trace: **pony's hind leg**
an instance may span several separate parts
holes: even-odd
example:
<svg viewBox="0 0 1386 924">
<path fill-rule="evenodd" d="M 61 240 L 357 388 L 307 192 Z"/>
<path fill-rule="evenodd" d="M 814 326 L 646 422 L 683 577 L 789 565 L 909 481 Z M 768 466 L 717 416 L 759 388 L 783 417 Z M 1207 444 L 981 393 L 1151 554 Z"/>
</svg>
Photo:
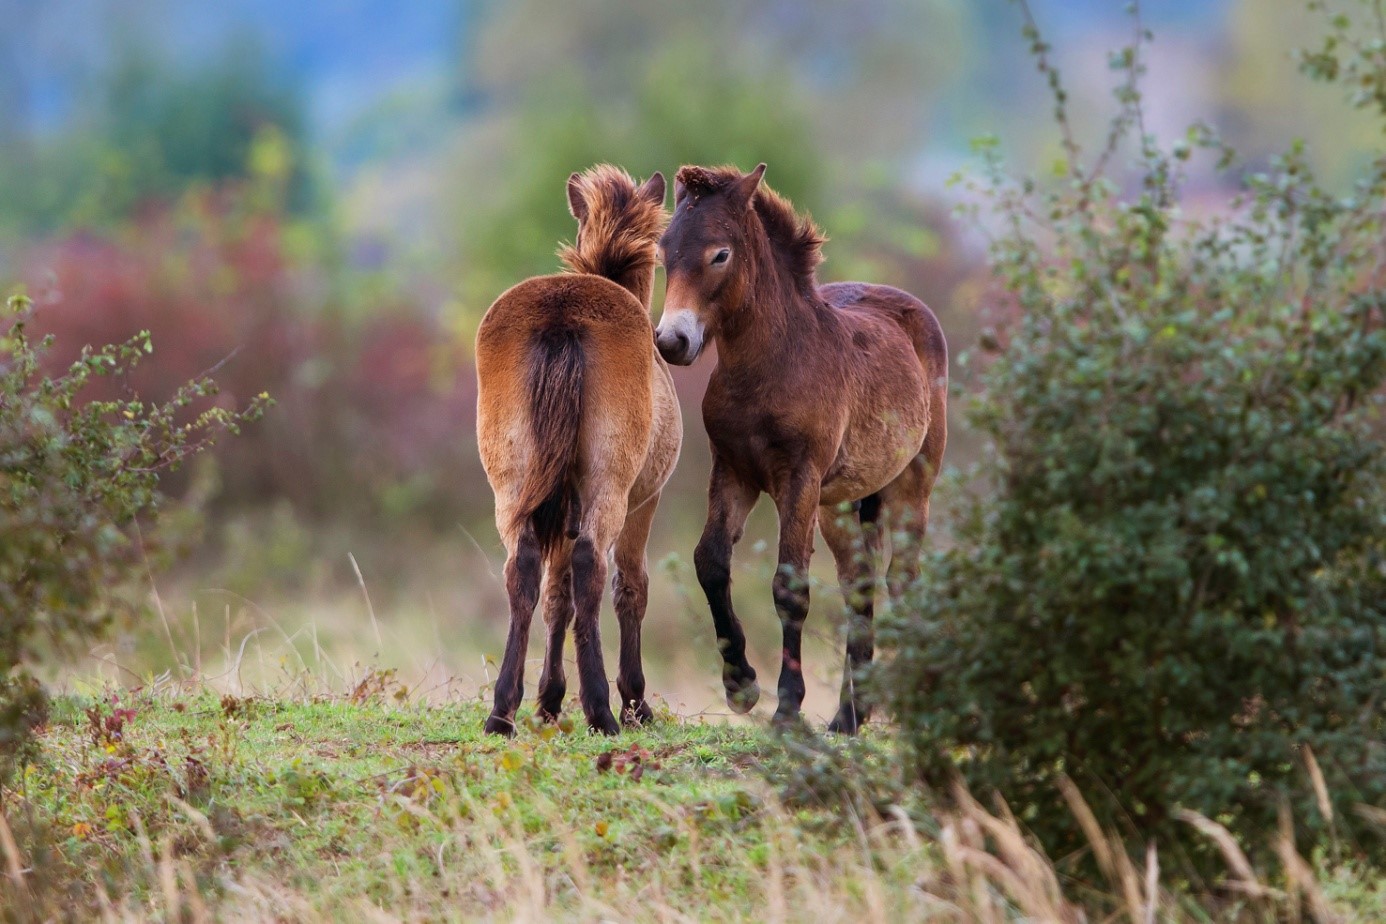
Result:
<svg viewBox="0 0 1386 924">
<path fill-rule="evenodd" d="M 538 689 L 538 715 L 540 719 L 551 722 L 558 720 L 566 690 L 566 681 L 563 662 L 563 656 L 567 630 L 573 618 L 574 608 L 572 592 L 571 549 L 565 543 L 551 552 L 546 566 L 543 590 L 543 615 L 547 631 L 546 651 Z"/>
<path fill-rule="evenodd" d="M 820 529 L 834 557 L 847 612 L 846 647 L 839 710 L 828 726 L 830 732 L 854 735 L 869 716 L 870 707 L 857 687 L 861 669 L 870 664 L 874 653 L 874 602 L 880 546 L 879 520 L 881 504 L 879 495 L 874 494 L 860 500 L 857 511 L 842 512 L 825 508 L 820 511 Z"/>
<path fill-rule="evenodd" d="M 891 540 L 890 560 L 886 575 L 887 591 L 893 607 L 900 605 L 903 598 L 910 592 L 918 577 L 929 518 L 931 495 L 941 463 L 942 445 L 933 446 L 927 438 L 923 448 L 898 477 L 881 491 L 885 527 Z"/>
<path fill-rule="evenodd" d="M 891 555 L 886 577 L 887 591 L 893 606 L 898 606 L 917 581 L 923 552 L 923 544 L 929 521 L 931 495 L 941 470 L 947 442 L 947 389 L 946 379 L 935 383 L 931 398 L 932 420 L 919 451 L 900 475 L 880 492 L 885 513 L 885 526 L 891 538 Z"/>
<path fill-rule="evenodd" d="M 579 674 L 580 700 L 590 729 L 609 735 L 618 734 L 619 727 L 610 707 L 610 694 L 601 646 L 599 620 L 602 597 L 608 570 L 607 557 L 617 530 L 624 519 L 626 504 L 624 496 L 598 496 L 591 499 L 583 498 L 584 524 L 573 546 L 571 560 L 574 606 L 574 634 Z"/>
<path fill-rule="evenodd" d="M 514 716 L 523 695 L 523 668 L 528 645 L 530 625 L 539 592 L 542 562 L 539 546 L 532 527 L 526 524 L 510 544 L 504 571 L 510 611 L 509 629 L 505 650 L 495 689 L 494 707 L 485 725 L 485 732 L 512 736 L 515 732 Z"/>
<path fill-rule="evenodd" d="M 620 719 L 627 726 L 643 724 L 652 719 L 652 712 L 644 697 L 646 687 L 641 654 L 641 630 L 648 599 L 648 579 L 646 557 L 646 545 L 659 498 L 656 494 L 635 511 L 630 512 L 615 545 L 616 571 L 613 580 L 613 597 L 620 630 L 620 648 L 617 688 L 621 698 Z"/>
</svg>

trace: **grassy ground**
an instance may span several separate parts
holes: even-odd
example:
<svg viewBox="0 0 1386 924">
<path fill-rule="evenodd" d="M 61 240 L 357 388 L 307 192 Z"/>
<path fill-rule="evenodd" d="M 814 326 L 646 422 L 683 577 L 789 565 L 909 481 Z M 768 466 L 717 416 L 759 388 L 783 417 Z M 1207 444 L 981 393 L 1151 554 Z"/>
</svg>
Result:
<svg viewBox="0 0 1386 924">
<path fill-rule="evenodd" d="M 222 917 L 451 919 L 572 917 L 761 919 L 767 909 L 807 911 L 828 887 L 843 914 L 908 909 L 920 902 L 910 889 L 917 867 L 901 852 L 898 868 L 878 870 L 856 831 L 807 810 L 795 813 L 774 804 L 760 774 L 780 750 L 757 728 L 681 721 L 665 713 L 651 728 L 610 740 L 573 729 L 525 727 L 513 742 L 480 734 L 485 709 L 479 702 L 413 707 L 385 676 L 376 674 L 350 695 L 293 702 L 167 691 L 101 700 L 59 700 L 44 738 L 44 757 L 26 773 L 4 809 L 21 842 L 46 844 L 26 857 L 28 886 L 45 907 L 107 911 L 119 917 L 196 918 L 215 908 Z M 835 875 L 863 863 L 873 868 L 866 888 L 859 890 Z M 808 893 L 792 885 L 797 881 L 816 883 Z"/>
<path fill-rule="evenodd" d="M 59 699 L 43 738 L 43 755 L 5 795 L 0 830 L 0 917 L 15 919 L 202 920 L 897 920 L 1080 920 L 1079 903 L 1113 912 L 1122 920 L 1271 920 L 1299 907 L 1358 921 L 1386 912 L 1373 877 L 1340 867 L 1286 888 L 1245 884 L 1212 897 L 1172 893 L 1158 884 L 1159 871 L 1127 864 L 1100 894 L 1068 881 L 1026 843 L 1013 822 L 974 805 L 912 823 L 902 812 L 852 814 L 782 803 L 769 783 L 804 776 L 780 740 L 758 727 L 683 720 L 663 709 L 652 727 L 605 740 L 579 729 L 525 726 L 510 742 L 479 733 L 487 709 L 480 701 L 414 704 L 389 674 L 374 673 L 340 695 L 239 697 L 174 685 L 135 693 Z M 889 761 L 883 736 L 865 741 L 854 760 Z"/>
</svg>

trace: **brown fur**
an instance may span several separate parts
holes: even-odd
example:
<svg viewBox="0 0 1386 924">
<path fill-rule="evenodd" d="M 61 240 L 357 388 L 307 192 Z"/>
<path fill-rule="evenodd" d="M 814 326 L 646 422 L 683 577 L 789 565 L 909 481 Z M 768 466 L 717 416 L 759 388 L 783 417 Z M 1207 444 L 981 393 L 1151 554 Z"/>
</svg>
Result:
<svg viewBox="0 0 1386 924">
<path fill-rule="evenodd" d="M 656 258 L 650 243 L 651 229 L 663 229 L 669 218 L 662 201 L 655 202 L 647 195 L 640 195 L 625 172 L 611 165 L 599 165 L 582 174 L 574 174 L 569 181 L 568 192 L 571 211 L 581 224 L 576 242 L 559 248 L 559 256 L 572 272 L 605 277 L 628 289 L 644 306 L 649 304 Z M 593 209 L 587 203 L 602 203 L 601 208 Z"/>
<path fill-rule="evenodd" d="M 730 597 L 730 553 L 759 494 L 770 493 L 780 515 L 779 564 L 772 588 L 784 635 L 777 720 L 797 717 L 804 693 L 800 655 L 803 622 L 808 610 L 807 571 L 816 524 L 832 550 L 851 613 L 841 703 L 830 729 L 854 733 L 868 710 L 855 688 L 855 673 L 873 657 L 871 621 L 876 561 L 884 536 L 895 537 L 887 582 L 894 600 L 914 578 L 928 515 L 929 498 L 946 446 L 947 346 L 936 317 L 916 297 L 889 287 L 852 282 L 818 286 L 815 274 L 825 238 L 815 225 L 761 183 L 764 164 L 749 175 L 730 168 L 683 167 L 676 177 L 675 216 L 661 241 L 668 287 L 657 343 L 669 362 L 691 363 L 709 340 L 717 342 L 718 358 L 702 405 L 713 452 L 708 522 L 694 556 L 699 578 L 707 596 L 724 660 L 723 677 L 730 705 L 743 712 L 760 694 Z"/>
<path fill-rule="evenodd" d="M 817 286 L 815 272 L 823 260 L 822 249 L 828 238 L 809 216 L 800 217 L 790 202 L 767 186 L 760 186 L 755 192 L 752 204 L 768 238 L 772 241 L 796 287 L 810 299 Z M 703 196 L 712 195 L 744 179 L 736 167 L 709 168 L 685 166 L 676 174 L 676 210 L 688 194 L 694 196 L 694 203 Z"/>
<path fill-rule="evenodd" d="M 523 480 L 510 529 L 518 531 L 531 523 L 541 553 L 548 555 L 564 538 L 574 539 L 581 508 L 574 493 L 579 444 L 579 423 L 582 411 L 584 353 L 580 331 L 572 327 L 556 326 L 540 330 L 534 338 L 527 380 L 534 454 Z"/>
<path fill-rule="evenodd" d="M 663 208 L 664 182 L 658 174 L 640 186 L 616 167 L 600 166 L 568 180 L 569 205 L 580 226 L 576 243 L 560 251 L 571 272 L 526 280 L 507 291 L 488 309 L 477 336 L 478 440 L 483 463 L 496 498 L 496 521 L 507 550 L 506 585 L 510 601 L 510 629 L 487 731 L 513 734 L 515 711 L 522 696 L 524 657 L 533 610 L 542 596 L 549 637 L 539 691 L 540 716 L 556 718 L 565 692 L 562 653 L 568 625 L 574 623 L 583 709 L 591 729 L 616 733 L 600 645 L 598 617 L 609 552 L 616 548 L 616 601 L 622 641 L 619 680 L 624 721 L 640 721 L 649 715 L 640 663 L 639 632 L 645 609 L 645 542 L 659 494 L 672 471 L 681 442 L 681 423 L 668 369 L 654 349 L 649 310 L 656 240 L 668 217 Z"/>
</svg>

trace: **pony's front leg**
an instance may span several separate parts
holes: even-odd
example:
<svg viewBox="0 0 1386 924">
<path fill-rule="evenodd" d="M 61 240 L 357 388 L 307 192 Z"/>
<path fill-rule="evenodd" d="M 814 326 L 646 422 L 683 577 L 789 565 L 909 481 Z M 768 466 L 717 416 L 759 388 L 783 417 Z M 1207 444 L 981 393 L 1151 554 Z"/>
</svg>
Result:
<svg viewBox="0 0 1386 924">
<path fill-rule="evenodd" d="M 777 724 L 788 724 L 798 719 L 805 693 L 801 659 L 802 632 L 809 605 L 808 568 L 811 557 L 820 496 L 820 481 L 815 472 L 801 471 L 792 473 L 786 485 L 776 493 L 775 499 L 780 521 L 778 565 L 772 584 L 775 606 L 781 622 L 783 635 L 782 664 L 778 685 L 779 703 L 773 720 Z"/>
<path fill-rule="evenodd" d="M 523 668 L 528 645 L 530 625 L 539 593 L 542 563 L 539 546 L 531 526 L 526 525 L 518 534 L 508 551 L 504 572 L 510 610 L 509 629 L 504 655 L 496 684 L 493 710 L 484 727 L 486 732 L 510 736 L 515 734 L 514 718 L 523 693 Z"/>
<path fill-rule="evenodd" d="M 731 598 L 731 562 L 733 545 L 741 538 L 746 520 L 758 496 L 757 491 L 742 484 L 724 463 L 714 456 L 709 489 L 709 509 L 707 523 L 694 555 L 697 577 L 708 601 L 723 662 L 723 681 L 729 707 L 735 712 L 745 714 L 753 708 L 760 694 L 755 671 L 747 661 L 745 653 L 746 644 L 743 629 L 733 610 Z"/>
</svg>

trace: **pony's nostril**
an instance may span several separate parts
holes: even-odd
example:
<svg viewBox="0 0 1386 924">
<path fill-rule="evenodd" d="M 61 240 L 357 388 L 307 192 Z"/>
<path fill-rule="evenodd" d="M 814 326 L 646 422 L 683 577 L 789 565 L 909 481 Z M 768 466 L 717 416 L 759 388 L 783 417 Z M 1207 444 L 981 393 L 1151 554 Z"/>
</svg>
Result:
<svg viewBox="0 0 1386 924">
<path fill-rule="evenodd" d="M 692 358 L 694 354 L 692 337 L 688 333 L 674 329 L 668 329 L 656 332 L 656 347 L 666 361 L 677 364 L 687 364 Z"/>
</svg>

